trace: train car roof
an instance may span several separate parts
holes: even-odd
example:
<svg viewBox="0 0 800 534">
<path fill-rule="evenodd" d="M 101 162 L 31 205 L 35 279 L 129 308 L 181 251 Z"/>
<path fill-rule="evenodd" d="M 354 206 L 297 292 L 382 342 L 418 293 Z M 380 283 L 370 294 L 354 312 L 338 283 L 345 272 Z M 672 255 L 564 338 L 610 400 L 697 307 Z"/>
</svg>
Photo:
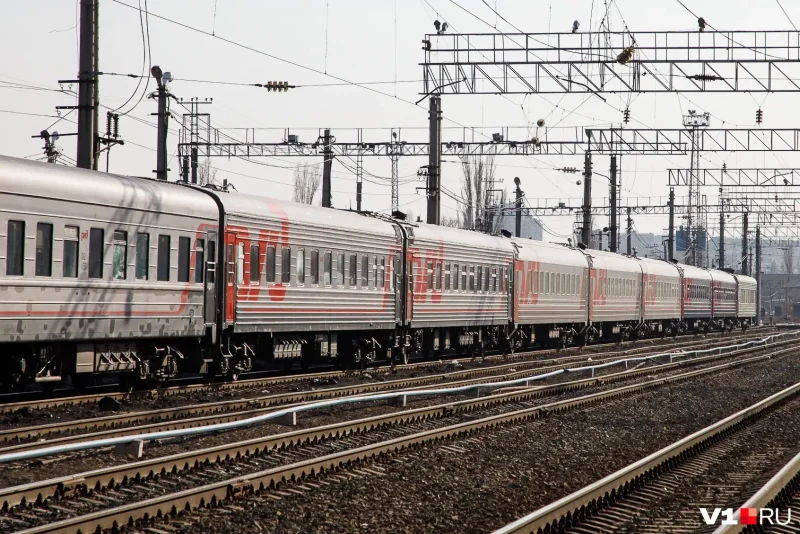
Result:
<svg viewBox="0 0 800 534">
<path fill-rule="evenodd" d="M 712 279 L 710 272 L 708 270 L 701 268 L 684 264 L 679 263 L 675 264 L 683 271 L 684 278 L 691 278 L 695 280 L 702 280 L 710 282 Z"/>
<path fill-rule="evenodd" d="M 722 282 L 736 285 L 736 279 L 734 275 L 727 272 L 714 269 L 709 270 L 713 281 L 718 282 Z"/>
<path fill-rule="evenodd" d="M 602 269 L 633 273 L 641 275 L 643 269 L 635 259 L 615 253 L 604 251 L 591 249 L 587 249 L 582 252 L 592 257 L 592 267 L 595 269 Z"/>
<path fill-rule="evenodd" d="M 518 256 L 520 260 L 542 262 L 552 264 L 584 268 L 588 266 L 586 258 L 580 250 L 562 245 L 535 240 L 520 238 L 512 238 L 512 242 L 516 244 L 518 248 Z"/>
<path fill-rule="evenodd" d="M 33 198 L 45 198 L 63 201 L 175 214 L 206 219 L 218 220 L 218 208 L 212 199 L 202 192 L 177 184 L 145 178 L 130 177 L 60 165 L 32 161 L 4 156 L 0 156 L 0 191 L 8 192 Z"/>
<path fill-rule="evenodd" d="M 652 274 L 660 276 L 672 276 L 676 278 L 680 278 L 680 274 L 675 264 L 664 261 L 651 258 L 641 258 L 637 257 L 636 260 L 638 260 L 645 274 Z"/>
<path fill-rule="evenodd" d="M 237 192 L 221 192 L 216 195 L 220 201 L 226 214 L 256 220 L 267 218 L 285 218 L 293 225 L 308 225 L 348 231 L 356 229 L 395 236 L 394 224 L 390 221 L 361 214 L 356 212 L 322 207 Z"/>
<path fill-rule="evenodd" d="M 757 280 L 754 278 L 746 275 L 736 274 L 735 277 L 739 282 L 740 283 L 748 283 L 753 285 L 757 285 Z"/>
<path fill-rule="evenodd" d="M 450 244 L 494 250 L 505 253 L 509 255 L 513 254 L 513 245 L 509 239 L 479 232 L 423 223 L 415 223 L 418 225 L 413 227 L 413 232 L 415 237 L 415 241 L 422 240 L 426 240 L 435 242 L 444 241 Z"/>
</svg>

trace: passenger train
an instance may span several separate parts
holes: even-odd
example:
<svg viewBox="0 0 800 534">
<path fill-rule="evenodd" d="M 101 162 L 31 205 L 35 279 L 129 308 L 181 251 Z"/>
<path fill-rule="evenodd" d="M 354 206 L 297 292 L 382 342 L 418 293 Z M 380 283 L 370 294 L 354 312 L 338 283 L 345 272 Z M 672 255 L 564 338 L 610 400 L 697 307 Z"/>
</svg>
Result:
<svg viewBox="0 0 800 534">
<path fill-rule="evenodd" d="M 5 387 L 26 382 L 52 383 L 69 377 L 75 385 L 90 384 L 97 376 L 115 374 L 122 380 L 164 380 L 185 372 L 232 377 L 251 369 L 255 360 L 301 363 L 332 359 L 351 364 L 384 358 L 406 362 L 410 355 L 480 354 L 488 348 L 512 352 L 534 344 L 555 345 L 748 327 L 756 316 L 756 282 L 753 278 L 678 264 L 562 245 L 410 222 L 383 215 L 322 208 L 186 184 L 108 174 L 0 156 L 0 379 Z"/>
</svg>

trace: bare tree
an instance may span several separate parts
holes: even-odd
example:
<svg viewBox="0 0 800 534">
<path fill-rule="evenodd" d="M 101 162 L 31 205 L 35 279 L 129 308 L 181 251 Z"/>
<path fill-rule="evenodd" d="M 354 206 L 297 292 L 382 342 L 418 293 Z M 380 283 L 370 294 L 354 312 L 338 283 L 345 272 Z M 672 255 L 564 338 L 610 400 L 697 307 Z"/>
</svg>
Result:
<svg viewBox="0 0 800 534">
<path fill-rule="evenodd" d="M 315 195 L 321 183 L 321 175 L 319 167 L 314 165 L 297 165 L 294 170 L 294 182 L 293 201 L 308 204 L 312 204 Z"/>
<path fill-rule="evenodd" d="M 498 192 L 495 188 L 495 165 L 493 156 L 484 157 L 474 156 L 462 156 L 462 185 L 461 192 L 462 200 L 459 217 L 461 228 L 472 229 L 497 233 L 502 226 L 503 219 L 506 215 L 507 194 L 505 190 Z"/>
<path fill-rule="evenodd" d="M 440 221 L 440 225 L 446 227 L 459 228 L 460 226 L 459 216 L 453 217 L 442 216 Z"/>
<path fill-rule="evenodd" d="M 210 158 L 206 158 L 202 164 L 198 166 L 197 171 L 197 183 L 202 186 L 211 183 L 216 183 L 216 179 L 217 169 L 211 166 L 211 162 Z"/>
<path fill-rule="evenodd" d="M 783 265 L 784 271 L 787 275 L 791 276 L 793 272 L 794 261 L 793 260 L 793 241 L 787 240 L 784 247 L 782 247 L 783 255 Z"/>
</svg>

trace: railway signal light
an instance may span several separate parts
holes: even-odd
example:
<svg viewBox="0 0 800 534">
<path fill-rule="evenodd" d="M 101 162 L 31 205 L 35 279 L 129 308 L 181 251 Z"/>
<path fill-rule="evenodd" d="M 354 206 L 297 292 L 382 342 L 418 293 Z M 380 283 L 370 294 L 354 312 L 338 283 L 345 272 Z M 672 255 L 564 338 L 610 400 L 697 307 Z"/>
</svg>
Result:
<svg viewBox="0 0 800 534">
<path fill-rule="evenodd" d="M 756 112 L 756 122 L 757 124 L 761 124 L 763 121 L 763 111 L 759 108 Z"/>
</svg>

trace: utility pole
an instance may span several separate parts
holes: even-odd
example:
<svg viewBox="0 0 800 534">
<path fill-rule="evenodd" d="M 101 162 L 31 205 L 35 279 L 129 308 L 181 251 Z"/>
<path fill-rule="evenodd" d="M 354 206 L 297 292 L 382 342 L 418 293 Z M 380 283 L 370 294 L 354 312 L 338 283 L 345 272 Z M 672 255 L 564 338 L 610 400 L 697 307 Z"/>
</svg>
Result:
<svg viewBox="0 0 800 534">
<path fill-rule="evenodd" d="M 631 216 L 631 207 L 627 207 L 627 254 L 631 256 L 632 248 L 632 230 L 633 222 Z"/>
<path fill-rule="evenodd" d="M 331 145 L 332 141 L 330 133 L 330 129 L 325 129 L 323 137 L 323 155 L 324 159 L 323 170 L 322 197 L 322 207 L 331 207 L 331 184 L 332 164 L 333 154 Z"/>
<path fill-rule="evenodd" d="M 363 156 L 359 153 L 356 157 L 356 189 L 357 211 L 360 212 L 362 211 L 362 198 L 363 176 Z"/>
<path fill-rule="evenodd" d="M 588 247 L 590 245 L 591 235 L 591 191 L 592 169 L 592 161 L 591 152 L 587 151 L 585 154 L 584 169 L 584 185 L 583 216 L 581 238 L 582 242 Z"/>
<path fill-rule="evenodd" d="M 617 251 L 617 219 L 618 215 L 617 200 L 617 155 L 611 155 L 610 164 L 610 211 L 610 251 L 616 253 Z"/>
<path fill-rule="evenodd" d="M 156 94 L 158 102 L 157 125 L 157 166 L 156 173 L 157 179 L 166 181 L 168 177 L 167 156 L 168 118 L 169 120 L 168 102 L 169 94 L 166 86 L 172 79 L 171 73 L 167 72 L 163 72 L 159 66 L 155 65 L 151 69 L 151 74 L 156 80 L 158 87 Z"/>
<path fill-rule="evenodd" d="M 429 153 L 427 199 L 427 224 L 440 224 L 440 187 L 441 155 L 441 122 L 442 118 L 441 99 L 440 95 L 435 94 L 430 96 L 429 105 L 429 143 L 430 141 Z"/>
<path fill-rule="evenodd" d="M 516 186 L 515 195 L 516 199 L 515 220 L 515 235 L 517 238 L 521 237 L 522 207 L 522 203 L 523 193 L 520 187 L 520 181 L 519 177 L 515 177 L 514 182 Z"/>
<path fill-rule="evenodd" d="M 748 221 L 749 213 L 744 211 L 743 216 L 742 245 L 741 256 L 741 274 L 748 275 L 748 263 L 747 259 L 748 253 L 748 241 L 747 237 L 748 229 Z"/>
<path fill-rule="evenodd" d="M 97 127 L 96 121 L 98 104 L 97 99 L 97 72 L 99 71 L 97 62 L 98 44 L 97 34 L 98 24 L 98 0 L 80 0 L 79 66 L 78 125 L 78 136 L 76 162 L 79 168 L 96 169 Z"/>
<path fill-rule="evenodd" d="M 669 224 L 668 229 L 667 252 L 665 255 L 665 259 L 669 261 L 673 260 L 674 249 L 675 229 L 674 225 L 675 197 L 674 187 L 670 187 L 669 198 Z"/>
<path fill-rule="evenodd" d="M 722 188 L 720 188 L 720 217 L 719 228 L 720 232 L 719 239 L 719 263 L 718 268 L 723 269 L 725 265 L 725 223 L 724 204 L 724 200 L 721 195 L 722 195 Z"/>
<path fill-rule="evenodd" d="M 392 139 L 391 144 L 391 148 L 389 155 L 391 162 L 391 208 L 393 213 L 399 210 L 399 172 L 398 165 L 401 148 L 399 149 L 398 132 L 392 131 L 391 133 Z"/>
<path fill-rule="evenodd" d="M 762 259 L 761 252 L 761 245 L 760 226 L 756 226 L 756 231 L 756 274 L 757 287 L 756 292 L 756 325 L 760 325 L 762 320 L 761 309 L 761 263 Z"/>
</svg>

